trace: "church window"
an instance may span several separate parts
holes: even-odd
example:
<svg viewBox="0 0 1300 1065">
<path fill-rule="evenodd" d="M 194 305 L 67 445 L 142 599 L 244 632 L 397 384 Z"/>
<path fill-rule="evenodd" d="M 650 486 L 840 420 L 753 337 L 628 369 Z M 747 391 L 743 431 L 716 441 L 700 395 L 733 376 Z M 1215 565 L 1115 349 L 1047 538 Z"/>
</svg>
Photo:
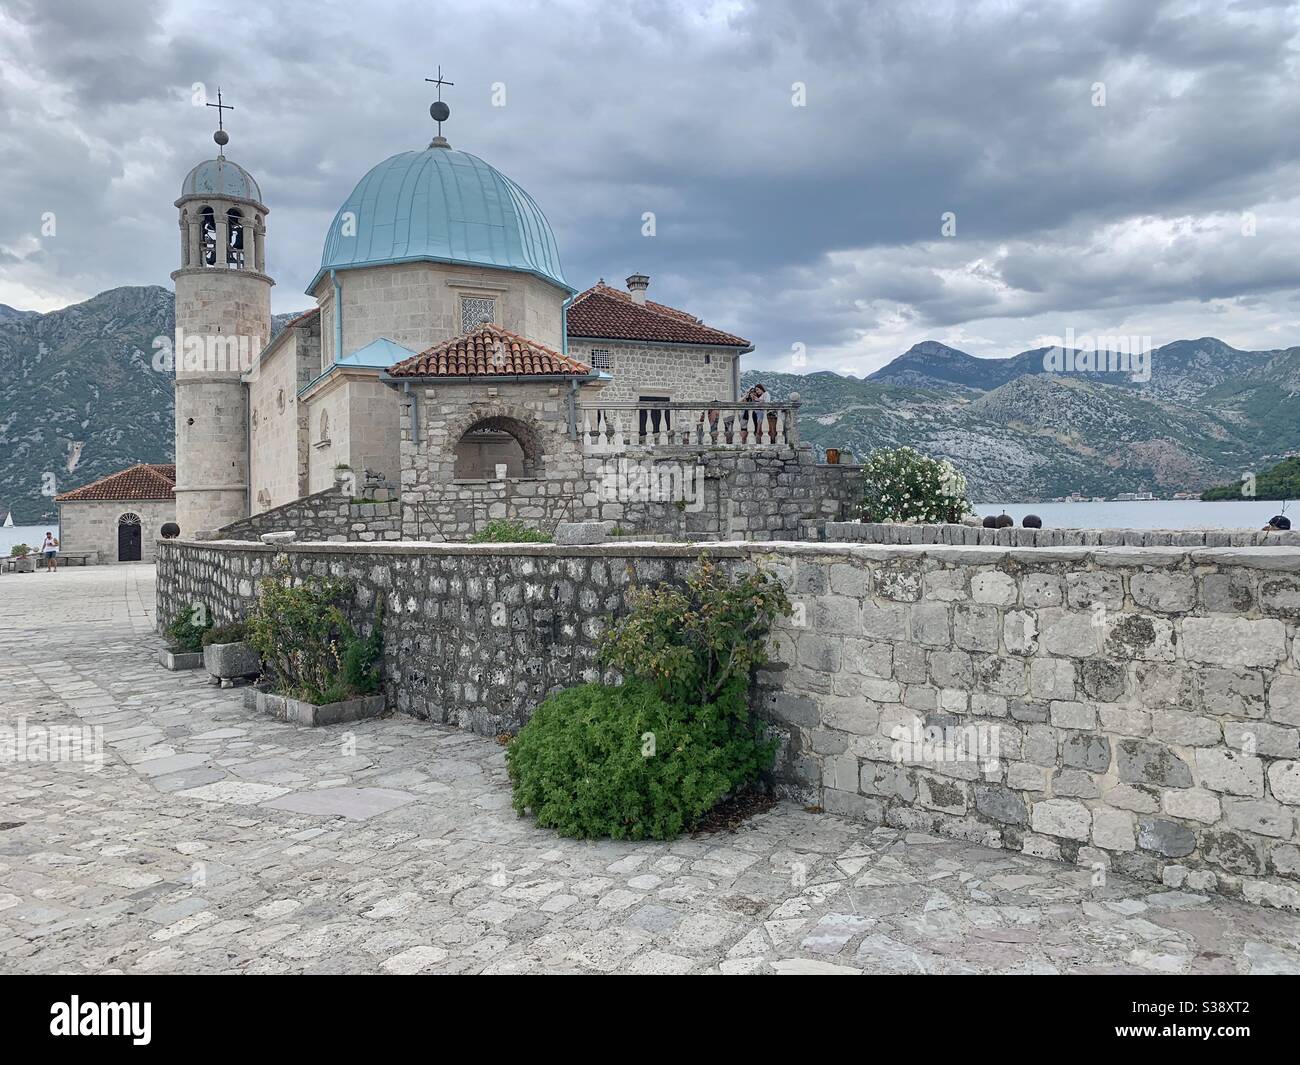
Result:
<svg viewBox="0 0 1300 1065">
<path fill-rule="evenodd" d="M 244 226 L 242 213 L 237 208 L 232 208 L 227 211 L 228 239 L 227 264 L 233 268 L 242 269 L 245 264 L 244 252 L 245 244 Z"/>
<path fill-rule="evenodd" d="M 326 444 L 330 439 L 330 428 L 329 415 L 328 411 L 322 411 L 320 419 L 320 430 L 319 441 Z"/>
<path fill-rule="evenodd" d="M 203 265 L 210 267 L 216 265 L 216 229 L 213 209 L 209 206 L 204 206 L 200 211 L 200 233 L 201 255 Z"/>
<path fill-rule="evenodd" d="M 612 356 L 610 351 L 605 349 L 593 349 L 591 356 L 591 364 L 593 369 L 609 370 L 612 369 Z"/>
<path fill-rule="evenodd" d="M 492 324 L 495 319 L 495 298 L 463 296 L 461 300 L 461 333 L 470 331 L 480 324 L 485 323 Z"/>
</svg>

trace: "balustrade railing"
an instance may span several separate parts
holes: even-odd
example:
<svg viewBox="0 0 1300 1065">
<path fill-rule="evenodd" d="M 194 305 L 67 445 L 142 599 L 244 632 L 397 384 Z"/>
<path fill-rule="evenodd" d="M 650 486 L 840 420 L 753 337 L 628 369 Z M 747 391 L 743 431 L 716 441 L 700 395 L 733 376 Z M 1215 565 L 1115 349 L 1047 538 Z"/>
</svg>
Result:
<svg viewBox="0 0 1300 1065">
<path fill-rule="evenodd" d="M 774 448 L 794 445 L 798 441 L 797 401 L 768 403 L 606 403 L 584 406 L 578 410 L 578 430 L 584 449 L 590 452 L 622 452 L 630 449 L 681 448 Z"/>
</svg>

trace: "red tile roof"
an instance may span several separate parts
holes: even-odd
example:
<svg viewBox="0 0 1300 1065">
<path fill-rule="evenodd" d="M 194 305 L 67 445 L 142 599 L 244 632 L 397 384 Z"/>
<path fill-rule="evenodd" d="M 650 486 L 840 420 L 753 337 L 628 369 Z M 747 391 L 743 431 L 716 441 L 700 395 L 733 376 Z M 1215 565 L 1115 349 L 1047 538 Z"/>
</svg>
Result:
<svg viewBox="0 0 1300 1065">
<path fill-rule="evenodd" d="M 643 306 L 634 302 L 629 293 L 608 286 L 602 281 L 577 296 L 568 309 L 568 333 L 570 337 L 636 340 L 751 348 L 750 342 L 737 336 L 708 327 L 692 314 L 648 300 Z"/>
<path fill-rule="evenodd" d="M 141 463 L 55 497 L 55 503 L 75 501 L 95 501 L 174 500 L 175 464 L 151 464 Z"/>
<path fill-rule="evenodd" d="M 470 332 L 444 342 L 396 364 L 386 372 L 393 377 L 446 376 L 485 376 L 534 375 L 587 376 L 592 370 L 585 364 L 493 324 L 483 323 Z"/>
</svg>

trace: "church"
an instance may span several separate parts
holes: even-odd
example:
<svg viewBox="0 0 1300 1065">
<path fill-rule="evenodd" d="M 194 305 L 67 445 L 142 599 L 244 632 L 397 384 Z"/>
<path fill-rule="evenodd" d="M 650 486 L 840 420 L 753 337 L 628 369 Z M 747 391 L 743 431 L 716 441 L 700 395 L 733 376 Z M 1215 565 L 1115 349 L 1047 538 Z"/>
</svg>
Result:
<svg viewBox="0 0 1300 1065">
<path fill-rule="evenodd" d="M 253 174 L 225 156 L 228 133 L 217 130 L 218 154 L 189 170 L 177 201 L 181 264 L 175 272 L 177 342 L 175 380 L 176 519 L 183 537 L 200 536 L 345 483 L 359 497 L 364 487 L 383 483 L 401 494 L 413 539 L 458 539 L 494 516 L 518 516 L 544 522 L 593 516 L 592 481 L 583 460 L 593 443 L 666 443 L 675 430 L 750 438 L 775 442 L 775 427 L 742 434 L 737 426 L 741 358 L 753 345 L 648 297 L 649 277 L 633 273 L 622 289 L 600 282 L 580 292 L 565 278 L 555 237 L 542 209 L 520 185 L 478 156 L 453 148 L 441 131 L 448 107 L 440 101 L 430 109 L 439 127 L 428 148 L 393 154 L 361 176 L 325 232 L 319 265 L 306 291 L 316 305 L 292 321 L 270 342 L 272 280 L 265 268 L 271 206 Z"/>
<path fill-rule="evenodd" d="M 156 537 L 244 539 L 293 530 L 300 539 L 465 541 L 496 519 L 512 519 L 550 533 L 558 524 L 601 522 L 624 533 L 681 539 L 789 539 L 814 534 L 817 522 L 846 515 L 858 491 L 850 469 L 826 464 L 798 437 L 798 393 L 777 400 L 758 386 L 741 395 L 741 359 L 754 348 L 748 341 L 648 297 L 650 277 L 634 272 L 621 288 L 601 281 L 579 292 L 564 275 L 556 239 L 541 207 L 517 182 L 475 155 L 453 148 L 441 132 L 450 110 L 440 99 L 429 109 L 438 131 L 426 148 L 397 153 L 364 172 L 333 215 L 307 294 L 315 304 L 273 336 L 267 248 L 271 207 L 254 175 L 225 155 L 229 137 L 219 116 L 216 156 L 191 167 L 176 201 L 180 265 L 175 271 L 175 468 L 134 468 L 59 497 L 66 549 L 97 555 L 101 561 L 151 560 Z"/>
</svg>

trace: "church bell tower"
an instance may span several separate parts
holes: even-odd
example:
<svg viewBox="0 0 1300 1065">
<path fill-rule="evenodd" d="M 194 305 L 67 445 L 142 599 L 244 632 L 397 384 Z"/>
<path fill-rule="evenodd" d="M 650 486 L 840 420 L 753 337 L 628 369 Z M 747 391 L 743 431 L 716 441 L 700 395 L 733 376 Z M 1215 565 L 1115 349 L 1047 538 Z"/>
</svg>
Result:
<svg viewBox="0 0 1300 1065">
<path fill-rule="evenodd" d="M 178 207 L 181 244 L 180 268 L 170 274 L 175 284 L 175 405 L 176 519 L 184 539 L 208 532 L 249 515 L 249 433 L 246 391 L 241 376 L 254 368 L 271 332 L 270 291 L 274 282 L 265 272 L 265 207 L 259 186 L 249 173 L 223 156 L 229 140 L 222 118 L 225 106 L 218 93 L 219 130 L 214 134 L 218 155 L 195 166 L 184 180 Z"/>
</svg>

